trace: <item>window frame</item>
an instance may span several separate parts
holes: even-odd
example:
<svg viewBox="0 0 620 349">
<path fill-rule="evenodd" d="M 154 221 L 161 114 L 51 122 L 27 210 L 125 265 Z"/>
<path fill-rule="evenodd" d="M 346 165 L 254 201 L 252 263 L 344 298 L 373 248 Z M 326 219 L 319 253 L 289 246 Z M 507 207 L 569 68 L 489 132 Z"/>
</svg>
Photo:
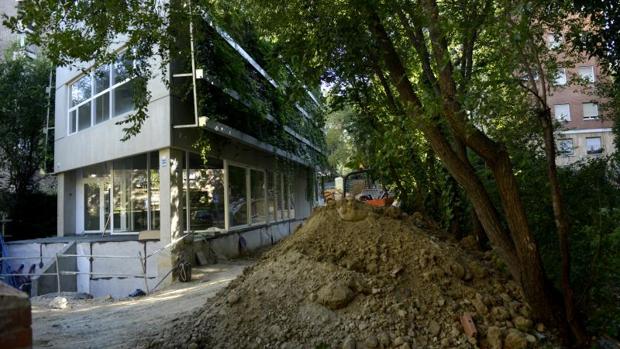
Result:
<svg viewBox="0 0 620 349">
<path fill-rule="evenodd" d="M 594 65 L 582 65 L 577 68 L 578 73 L 580 78 L 584 80 L 588 80 L 588 83 L 594 83 L 596 80 Z M 589 68 L 591 73 L 591 79 L 586 79 L 583 75 L 581 70 L 585 68 Z"/>
<path fill-rule="evenodd" d="M 233 231 L 250 227 L 261 226 L 273 222 L 266 211 L 266 220 L 261 222 L 252 222 L 251 202 L 252 198 L 251 187 L 251 169 L 263 173 L 263 179 L 266 183 L 263 187 L 263 199 L 265 207 L 267 207 L 268 199 L 267 194 L 267 184 L 266 186 L 267 171 L 263 168 L 253 166 L 234 161 L 223 159 L 224 165 L 224 178 L 225 182 L 224 185 L 226 189 L 224 193 L 225 197 L 225 231 Z M 245 170 L 246 205 L 246 224 L 235 225 L 231 226 L 231 221 L 229 205 L 229 166 L 241 168 Z"/>
<path fill-rule="evenodd" d="M 583 120 L 598 120 L 600 119 L 600 115 L 599 111 L 598 104 L 597 102 L 586 102 L 582 103 L 582 114 Z M 596 109 L 596 115 L 594 116 L 586 116 L 585 110 L 585 106 L 587 105 L 593 105 Z"/>
<path fill-rule="evenodd" d="M 572 119 L 571 114 L 571 110 L 570 103 L 561 103 L 559 104 L 554 104 L 554 118 L 559 122 L 570 122 Z M 557 108 L 559 106 L 568 106 L 568 113 L 567 117 L 563 119 L 558 117 Z"/>
<path fill-rule="evenodd" d="M 568 82 L 566 68 L 559 68 L 557 72 L 559 74 L 555 77 L 554 81 L 554 85 L 557 86 L 563 86 L 567 85 Z M 562 83 L 558 83 L 561 77 L 562 78 L 561 81 L 563 81 Z"/>
<path fill-rule="evenodd" d="M 114 117 L 114 108 L 115 104 L 114 91 L 117 88 L 130 82 L 132 78 L 127 78 L 120 82 L 114 84 L 114 66 L 117 62 L 113 63 L 105 64 L 108 68 L 108 78 L 109 80 L 107 88 L 94 94 L 95 90 L 95 74 L 103 65 L 91 68 L 87 73 L 79 75 L 67 84 L 68 93 L 67 94 L 67 106 L 69 106 L 67 110 L 67 136 L 73 135 L 101 124 L 104 124 L 115 118 L 123 118 L 135 111 L 135 107 L 131 110 Z M 71 107 L 73 86 L 79 81 L 86 76 L 90 76 L 90 97 Z M 95 100 L 109 92 L 108 101 L 108 118 L 96 124 L 96 117 Z M 90 125 L 81 130 L 79 128 L 79 108 L 90 102 Z M 75 124 L 75 131 L 71 132 L 72 126 L 71 113 L 76 111 Z M 131 62 L 135 68 L 135 60 Z"/>
<path fill-rule="evenodd" d="M 558 155 L 567 157 L 569 156 L 573 156 L 575 153 L 575 148 L 574 144 L 575 144 L 574 140 L 571 138 L 561 138 L 563 139 L 558 139 L 558 145 L 557 147 L 558 151 Z M 564 141 L 569 141 L 571 145 L 570 148 L 570 152 L 565 152 L 561 151 L 562 147 L 559 145 L 563 142 L 566 142 Z"/>
<path fill-rule="evenodd" d="M 591 137 L 586 137 L 585 143 L 586 153 L 587 155 L 596 156 L 600 155 L 602 154 L 604 150 L 601 136 L 595 136 Z M 599 148 L 593 151 L 589 151 L 588 140 L 590 140 L 591 139 L 598 139 L 599 144 Z"/>
</svg>

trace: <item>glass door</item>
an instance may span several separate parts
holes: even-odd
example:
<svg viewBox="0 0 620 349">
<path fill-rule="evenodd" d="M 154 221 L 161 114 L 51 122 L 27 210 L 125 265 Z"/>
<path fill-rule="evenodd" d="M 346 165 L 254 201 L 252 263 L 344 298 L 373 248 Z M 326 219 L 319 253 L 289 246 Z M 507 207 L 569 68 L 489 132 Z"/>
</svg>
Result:
<svg viewBox="0 0 620 349">
<path fill-rule="evenodd" d="M 110 230 L 110 221 L 111 217 L 110 212 L 110 197 L 111 187 L 109 177 L 96 177 L 85 179 L 83 184 L 84 188 L 84 231 L 94 233 L 104 232 Z"/>
</svg>

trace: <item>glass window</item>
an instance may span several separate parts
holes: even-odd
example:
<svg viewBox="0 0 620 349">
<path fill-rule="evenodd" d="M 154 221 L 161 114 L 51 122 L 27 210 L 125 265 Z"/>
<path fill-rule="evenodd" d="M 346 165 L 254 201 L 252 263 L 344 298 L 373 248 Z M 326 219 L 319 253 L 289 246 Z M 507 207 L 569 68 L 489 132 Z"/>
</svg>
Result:
<svg viewBox="0 0 620 349">
<path fill-rule="evenodd" d="M 587 154 L 600 154 L 604 151 L 603 150 L 601 143 L 601 138 L 599 137 L 589 137 L 587 138 L 586 139 L 586 146 Z"/>
<path fill-rule="evenodd" d="M 91 104 L 89 101 L 88 103 L 81 105 L 78 109 L 78 130 L 82 130 L 87 128 L 91 126 Z"/>
<path fill-rule="evenodd" d="M 99 68 L 95 71 L 93 75 L 94 79 L 94 86 L 95 90 L 93 94 L 99 93 L 109 88 L 110 86 L 110 70 L 109 65 L 104 65 Z"/>
<path fill-rule="evenodd" d="M 160 188 L 159 165 L 159 155 L 157 151 L 149 153 L 150 160 L 149 169 L 150 192 L 149 190 L 150 202 L 150 217 L 151 223 L 150 230 L 158 230 L 160 227 Z"/>
<path fill-rule="evenodd" d="M 98 124 L 109 119 L 109 94 L 108 92 L 96 98 L 94 102 L 95 104 L 95 124 Z"/>
<path fill-rule="evenodd" d="M 247 198 L 246 175 L 246 169 L 234 166 L 228 166 L 229 198 L 229 211 L 230 227 L 234 226 L 248 224 L 247 215 L 247 207 L 246 202 Z"/>
<path fill-rule="evenodd" d="M 206 164 L 198 154 L 193 153 L 189 153 L 189 173 L 184 173 L 184 178 L 190 181 L 185 187 L 189 194 L 189 205 L 190 229 L 193 231 L 216 229 L 216 230 L 225 229 L 224 181 L 223 161 L 209 158 Z"/>
<path fill-rule="evenodd" d="M 556 34 L 551 33 L 547 35 L 547 45 L 549 49 L 556 49 L 560 47 L 562 43 L 563 40 L 561 36 L 556 36 Z"/>
<path fill-rule="evenodd" d="M 295 218 L 295 177 L 291 176 L 289 176 L 288 198 L 289 218 Z"/>
<path fill-rule="evenodd" d="M 573 155 L 574 151 L 573 140 L 571 139 L 560 139 L 558 142 L 558 153 L 561 155 Z"/>
<path fill-rule="evenodd" d="M 89 231 L 100 231 L 100 222 L 101 214 L 100 210 L 101 196 L 98 183 L 94 182 L 88 182 L 84 184 L 84 230 Z"/>
<path fill-rule="evenodd" d="M 113 64 L 113 85 L 118 84 L 128 79 L 130 75 L 129 71 L 132 65 L 132 60 L 122 59 Z"/>
<path fill-rule="evenodd" d="M 75 106 L 91 97 L 91 78 L 88 74 L 80 79 L 71 86 L 71 107 Z"/>
<path fill-rule="evenodd" d="M 558 121 L 571 121 L 570 106 L 569 104 L 558 104 L 554 106 L 554 112 L 555 116 Z"/>
<path fill-rule="evenodd" d="M 262 171 L 254 170 L 250 170 L 251 198 L 251 215 L 252 223 L 263 223 L 267 221 L 266 210 L 266 206 L 267 204 L 265 196 L 265 173 Z"/>
<path fill-rule="evenodd" d="M 567 81 L 566 73 L 566 69 L 565 68 L 561 68 L 557 70 L 555 81 L 555 85 L 561 86 L 562 85 L 566 85 Z"/>
<path fill-rule="evenodd" d="M 77 112 L 78 111 L 74 110 L 70 112 L 69 123 L 69 133 L 73 133 L 77 131 L 76 127 L 77 125 Z"/>
<path fill-rule="evenodd" d="M 285 219 L 289 218 L 289 198 L 288 200 L 290 188 L 289 180 L 288 176 L 287 176 L 283 174 L 282 177 L 282 185 L 283 189 L 281 198 L 282 206 L 282 218 Z"/>
<path fill-rule="evenodd" d="M 599 117 L 598 108 L 598 104 L 596 103 L 583 103 L 583 118 L 586 119 L 596 119 Z"/>
<path fill-rule="evenodd" d="M 268 190 L 267 194 L 268 204 L 268 214 L 269 220 L 273 221 L 277 221 L 277 192 L 278 192 L 276 184 L 275 175 L 273 172 L 267 172 L 267 186 Z"/>
<path fill-rule="evenodd" d="M 114 107 L 114 117 L 116 117 L 132 111 L 134 110 L 133 95 L 133 85 L 131 81 L 116 87 L 113 89 Z"/>
<path fill-rule="evenodd" d="M 142 154 L 134 157 L 117 160 L 113 162 L 113 196 L 114 232 L 136 232 L 148 229 L 147 218 L 147 202 L 148 188 L 147 183 L 148 179 L 146 169 L 146 154 Z"/>
<path fill-rule="evenodd" d="M 581 78 L 589 82 L 594 82 L 595 80 L 594 71 L 594 67 L 592 66 L 582 66 L 577 69 Z"/>
</svg>

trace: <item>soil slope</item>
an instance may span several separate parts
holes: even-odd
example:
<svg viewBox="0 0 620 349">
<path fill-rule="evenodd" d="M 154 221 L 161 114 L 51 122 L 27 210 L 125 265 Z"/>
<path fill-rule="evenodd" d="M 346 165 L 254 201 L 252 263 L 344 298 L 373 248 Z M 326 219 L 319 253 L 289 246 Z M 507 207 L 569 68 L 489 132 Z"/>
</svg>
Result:
<svg viewBox="0 0 620 349">
<path fill-rule="evenodd" d="M 444 348 L 522 348 L 553 347 L 543 326 L 532 322 L 528 305 L 524 303 L 521 290 L 499 266 L 492 252 L 483 253 L 465 249 L 464 244 L 451 241 L 417 227 L 422 220 L 404 216 L 396 208 L 380 209 L 352 202 L 340 202 L 316 210 L 301 228 L 266 254 L 254 265 L 197 311 L 145 343 L 146 347 L 233 348 Z M 461 316 L 470 313 L 478 334 L 472 338 L 464 333 Z"/>
</svg>

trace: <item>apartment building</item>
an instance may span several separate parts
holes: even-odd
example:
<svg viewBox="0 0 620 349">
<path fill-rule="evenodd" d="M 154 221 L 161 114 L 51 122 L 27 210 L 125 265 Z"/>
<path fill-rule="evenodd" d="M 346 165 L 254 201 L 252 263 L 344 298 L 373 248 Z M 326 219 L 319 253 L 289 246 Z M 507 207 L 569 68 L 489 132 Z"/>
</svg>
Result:
<svg viewBox="0 0 620 349">
<path fill-rule="evenodd" d="M 572 164 L 579 161 L 610 154 L 614 152 L 614 142 L 612 130 L 613 122 L 604 118 L 601 107 L 605 100 L 596 95 L 595 83 L 605 78 L 600 66 L 595 58 L 589 58 L 578 62 L 573 66 L 561 68 L 554 82 L 554 86 L 548 98 L 548 102 L 554 116 L 561 126 L 556 135 L 558 154 L 556 161 L 559 166 Z M 557 44 L 557 37 L 550 33 L 546 39 L 551 48 Z"/>
</svg>

